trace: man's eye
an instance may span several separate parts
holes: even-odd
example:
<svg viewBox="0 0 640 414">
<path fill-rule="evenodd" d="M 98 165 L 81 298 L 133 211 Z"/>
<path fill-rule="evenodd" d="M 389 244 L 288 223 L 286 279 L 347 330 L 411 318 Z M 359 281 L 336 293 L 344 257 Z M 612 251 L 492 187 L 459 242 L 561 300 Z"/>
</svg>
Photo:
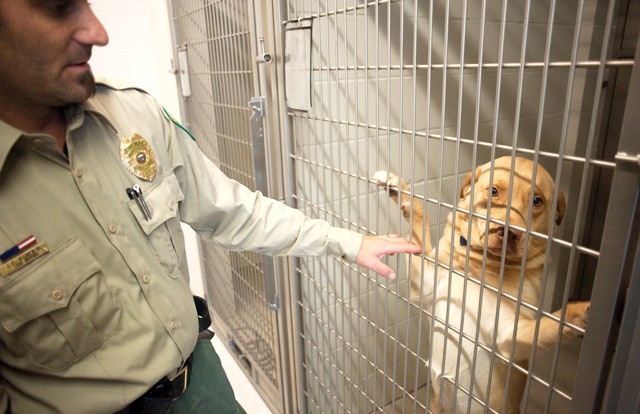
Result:
<svg viewBox="0 0 640 414">
<path fill-rule="evenodd" d="M 80 3 L 76 0 L 57 0 L 55 1 L 50 1 L 46 3 L 46 9 L 54 16 L 59 17 L 63 17 L 68 15 L 72 13 L 76 6 Z"/>
</svg>

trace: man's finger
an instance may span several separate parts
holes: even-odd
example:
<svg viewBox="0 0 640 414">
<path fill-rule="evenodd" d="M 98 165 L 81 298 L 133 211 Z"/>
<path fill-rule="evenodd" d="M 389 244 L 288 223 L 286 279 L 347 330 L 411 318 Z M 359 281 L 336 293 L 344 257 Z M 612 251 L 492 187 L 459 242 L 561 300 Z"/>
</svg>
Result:
<svg viewBox="0 0 640 414">
<path fill-rule="evenodd" d="M 385 249 L 387 254 L 400 253 L 421 253 L 423 249 L 419 245 L 412 243 L 404 239 L 398 240 L 390 240 L 394 243 L 390 244 L 387 244 Z"/>
</svg>

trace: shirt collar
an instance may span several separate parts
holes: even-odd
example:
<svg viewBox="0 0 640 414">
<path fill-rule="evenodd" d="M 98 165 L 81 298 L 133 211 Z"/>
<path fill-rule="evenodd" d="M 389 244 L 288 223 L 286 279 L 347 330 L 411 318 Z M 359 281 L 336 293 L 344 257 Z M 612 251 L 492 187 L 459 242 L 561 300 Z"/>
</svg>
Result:
<svg viewBox="0 0 640 414">
<path fill-rule="evenodd" d="M 100 93 L 99 91 L 100 85 L 97 85 L 98 90 L 95 95 L 86 101 L 81 104 L 77 105 L 74 112 L 75 116 L 70 117 L 69 122 L 69 126 L 72 126 L 73 119 L 77 119 L 81 116 L 86 112 L 92 113 L 99 116 L 101 118 L 107 123 L 110 128 L 117 132 L 116 123 L 115 123 L 112 115 L 105 105 L 102 102 L 98 95 Z"/>
<path fill-rule="evenodd" d="M 7 159 L 9 153 L 11 149 L 22 135 L 25 133 L 1 120 L 0 121 L 0 170 L 1 172 Z"/>
<path fill-rule="evenodd" d="M 98 99 L 93 97 L 88 100 L 78 105 L 71 105 L 65 108 L 65 114 L 68 122 L 67 129 L 70 130 L 79 128 L 83 124 L 85 113 L 93 113 L 100 117 L 115 131 L 117 131 L 111 115 L 106 108 L 102 105 Z M 0 119 L 0 170 L 1 172 L 11 150 L 16 143 L 25 133 L 25 132 L 5 122 Z"/>
</svg>

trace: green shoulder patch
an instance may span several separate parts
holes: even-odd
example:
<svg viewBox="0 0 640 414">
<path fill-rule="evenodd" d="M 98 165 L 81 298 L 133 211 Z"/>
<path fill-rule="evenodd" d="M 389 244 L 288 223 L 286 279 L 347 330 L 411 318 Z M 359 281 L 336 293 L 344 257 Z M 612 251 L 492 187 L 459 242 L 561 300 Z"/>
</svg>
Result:
<svg viewBox="0 0 640 414">
<path fill-rule="evenodd" d="M 190 131 L 179 123 L 175 118 L 170 115 L 166 108 L 162 107 L 164 113 L 167 118 L 174 124 L 185 132 L 195 141 L 196 141 L 196 139 Z"/>
</svg>

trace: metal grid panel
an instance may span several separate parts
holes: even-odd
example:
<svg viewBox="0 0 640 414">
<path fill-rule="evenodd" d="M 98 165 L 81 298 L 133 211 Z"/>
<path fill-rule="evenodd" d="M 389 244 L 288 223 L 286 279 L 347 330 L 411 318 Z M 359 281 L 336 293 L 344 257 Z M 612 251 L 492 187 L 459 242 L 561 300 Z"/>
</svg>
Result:
<svg viewBox="0 0 640 414">
<path fill-rule="evenodd" d="M 427 231 L 435 241 L 444 232 L 448 215 L 455 211 L 462 178 L 477 167 L 505 155 L 526 157 L 545 167 L 568 200 L 565 220 L 561 227 L 552 225 L 549 234 L 537 234 L 524 228 L 529 239 L 547 242 L 544 275 L 539 297 L 526 301 L 518 299 L 518 309 L 534 311 L 538 318 L 554 318 L 560 327 L 580 334 L 581 329 L 566 324 L 564 311 L 558 320 L 550 311 L 566 309 L 570 300 L 589 300 L 599 251 L 604 211 L 597 209 L 608 196 L 607 182 L 616 164 L 610 148 L 617 149 L 617 139 L 604 115 L 616 112 L 612 88 L 599 88 L 616 74 L 624 76 L 634 63 L 631 59 L 618 58 L 615 39 L 620 9 L 614 1 L 505 1 L 501 2 L 431 1 L 382 1 L 288 0 L 288 24 L 308 19 L 312 20 L 312 107 L 308 112 L 289 111 L 294 149 L 291 158 L 296 179 L 295 201 L 307 215 L 324 218 L 337 225 L 375 234 L 422 231 L 408 226 L 399 210 L 371 179 L 376 170 L 394 171 L 410 183 L 407 195 L 425 203 L 432 224 Z M 521 404 L 530 412 L 568 412 L 581 340 L 564 338 L 549 353 L 534 352 L 529 366 L 498 356 L 492 343 L 482 343 L 446 319 L 438 319 L 422 301 L 412 304 L 405 257 L 389 260 L 398 270 L 398 282 L 390 282 L 356 270 L 338 259 L 302 259 L 296 270 L 300 283 L 298 306 L 301 321 L 303 397 L 308 412 L 421 412 L 448 404 L 429 395 L 430 379 L 428 372 L 431 332 L 440 323 L 507 368 L 509 382 L 522 372 L 527 376 Z M 481 410 L 488 392 L 477 391 L 456 409 Z M 473 285 L 495 292 L 478 274 L 469 276 L 464 289 L 473 292 Z M 450 382 L 459 395 L 468 395 L 473 386 L 455 377 Z M 447 271 L 450 278 L 464 273 Z"/>
<path fill-rule="evenodd" d="M 255 92 L 253 55 L 250 42 L 252 26 L 247 2 L 232 0 L 171 1 L 178 46 L 187 48 L 189 63 L 188 75 L 192 86 L 192 96 L 185 99 L 189 127 L 203 152 L 209 157 L 230 177 L 252 189 L 256 188 L 256 173 L 253 161 L 253 150 L 249 119 L 251 115 L 248 104 Z M 203 242 L 201 246 L 207 294 L 214 316 L 214 326 L 219 335 L 228 341 L 228 345 L 257 386 L 275 401 L 280 401 L 279 352 L 275 314 L 268 311 L 265 288 L 263 256 L 249 252 L 230 252 Z"/>
</svg>

